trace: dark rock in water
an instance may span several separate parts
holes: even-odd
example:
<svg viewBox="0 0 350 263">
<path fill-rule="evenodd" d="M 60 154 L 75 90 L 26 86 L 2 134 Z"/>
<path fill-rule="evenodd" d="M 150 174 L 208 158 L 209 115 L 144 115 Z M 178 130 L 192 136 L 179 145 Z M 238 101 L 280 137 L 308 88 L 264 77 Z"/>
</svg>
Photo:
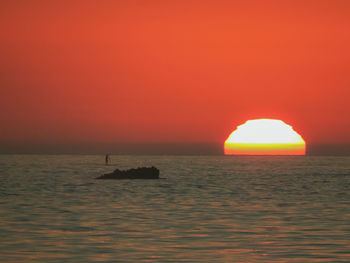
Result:
<svg viewBox="0 0 350 263">
<path fill-rule="evenodd" d="M 94 179 L 159 179 L 159 173 L 160 173 L 158 169 L 154 167 L 143 167 L 139 168 L 126 170 L 122 170 L 116 169 L 114 172 L 102 175 Z"/>
</svg>

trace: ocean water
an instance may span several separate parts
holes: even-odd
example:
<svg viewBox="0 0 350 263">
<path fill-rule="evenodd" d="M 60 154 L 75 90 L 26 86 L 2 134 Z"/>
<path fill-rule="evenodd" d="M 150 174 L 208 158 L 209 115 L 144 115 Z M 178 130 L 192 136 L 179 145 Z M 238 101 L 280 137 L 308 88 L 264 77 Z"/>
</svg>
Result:
<svg viewBox="0 0 350 263">
<path fill-rule="evenodd" d="M 84 155 L 0 155 L 0 262 L 7 262 L 306 262 L 350 262 L 350 157 L 284 156 L 247 157 L 221 156 L 111 156 L 112 164 L 108 166 L 104 165 L 104 156 Z M 98 176 L 117 168 L 122 169 L 153 165 L 158 167 L 164 180 L 93 180 Z"/>
</svg>

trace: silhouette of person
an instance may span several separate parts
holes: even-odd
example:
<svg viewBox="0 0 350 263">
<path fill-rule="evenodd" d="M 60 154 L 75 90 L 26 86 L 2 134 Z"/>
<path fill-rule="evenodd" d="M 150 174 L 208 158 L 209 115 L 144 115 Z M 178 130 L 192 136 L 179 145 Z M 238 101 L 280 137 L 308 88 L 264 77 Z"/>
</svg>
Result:
<svg viewBox="0 0 350 263">
<path fill-rule="evenodd" d="M 109 154 L 106 154 L 105 159 L 105 163 L 107 166 L 110 162 L 110 158 Z"/>
</svg>

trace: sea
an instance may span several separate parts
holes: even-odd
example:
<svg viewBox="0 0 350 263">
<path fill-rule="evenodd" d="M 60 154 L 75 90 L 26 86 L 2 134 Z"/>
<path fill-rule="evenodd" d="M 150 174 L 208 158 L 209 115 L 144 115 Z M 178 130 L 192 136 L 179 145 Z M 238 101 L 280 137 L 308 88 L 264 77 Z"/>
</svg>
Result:
<svg viewBox="0 0 350 263">
<path fill-rule="evenodd" d="M 172 262 L 350 262 L 350 156 L 226 156 L 112 155 L 110 165 L 105 165 L 104 155 L 0 155 L 0 262 Z M 94 180 L 97 176 L 114 170 L 154 166 L 159 169 L 162 180 Z"/>
</svg>

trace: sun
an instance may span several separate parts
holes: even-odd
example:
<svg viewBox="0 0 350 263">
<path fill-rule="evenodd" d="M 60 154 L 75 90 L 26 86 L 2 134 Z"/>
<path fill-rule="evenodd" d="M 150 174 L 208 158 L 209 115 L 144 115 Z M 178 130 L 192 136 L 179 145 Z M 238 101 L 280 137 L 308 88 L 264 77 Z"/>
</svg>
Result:
<svg viewBox="0 0 350 263">
<path fill-rule="evenodd" d="M 224 154 L 229 155 L 305 155 L 306 143 L 297 132 L 293 130 L 292 126 L 288 125 L 283 121 L 275 119 L 256 119 L 254 120 L 249 120 L 243 124 L 237 127 L 237 129 L 230 134 L 224 144 Z"/>
</svg>

